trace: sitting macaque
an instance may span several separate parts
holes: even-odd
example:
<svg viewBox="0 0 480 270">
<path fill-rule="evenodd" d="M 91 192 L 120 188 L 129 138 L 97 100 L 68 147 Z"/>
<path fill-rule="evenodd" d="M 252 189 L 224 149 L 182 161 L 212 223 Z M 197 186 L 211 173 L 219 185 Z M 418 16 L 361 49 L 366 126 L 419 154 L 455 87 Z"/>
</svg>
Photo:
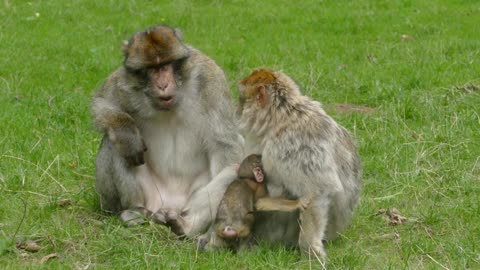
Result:
<svg viewBox="0 0 480 270">
<path fill-rule="evenodd" d="M 263 171 L 261 163 L 261 155 L 252 154 L 243 160 L 238 169 L 238 178 L 229 185 L 219 206 L 214 224 L 205 237 L 200 239 L 199 243 L 200 247 L 206 250 L 223 247 L 235 251 L 241 250 L 249 246 L 252 242 L 251 231 L 255 221 L 255 211 L 292 211 L 304 209 L 308 203 L 306 200 L 288 200 L 281 197 L 275 198 L 268 197 L 268 193 L 265 186 L 266 178 Z"/>
<path fill-rule="evenodd" d="M 262 219 L 258 214 L 255 226 L 254 237 L 259 240 L 265 240 L 271 243 L 295 244 L 310 258 L 326 259 L 323 241 L 335 239 L 347 228 L 352 219 L 354 210 L 359 200 L 362 183 L 360 158 L 353 139 L 349 132 L 325 112 L 320 103 L 302 94 L 300 88 L 293 79 L 284 73 L 265 69 L 258 69 L 239 83 L 239 106 L 237 111 L 240 128 L 245 138 L 246 151 L 262 155 L 262 168 L 269 178 L 267 184 L 269 195 L 281 195 L 296 198 L 311 198 L 308 206 L 297 215 L 288 213 L 262 213 Z"/>
</svg>

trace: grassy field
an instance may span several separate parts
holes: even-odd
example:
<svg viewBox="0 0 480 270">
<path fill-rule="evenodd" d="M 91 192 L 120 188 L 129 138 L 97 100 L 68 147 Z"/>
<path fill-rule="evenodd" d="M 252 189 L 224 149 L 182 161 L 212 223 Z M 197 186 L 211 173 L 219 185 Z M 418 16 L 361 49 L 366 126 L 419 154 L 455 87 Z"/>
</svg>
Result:
<svg viewBox="0 0 480 270">
<path fill-rule="evenodd" d="M 0 269 L 32 268 L 197 269 L 307 269 L 313 266 L 296 251 L 262 246 L 239 256 L 226 252 L 203 253 L 196 250 L 193 242 L 178 239 L 163 227 L 153 224 L 127 229 L 114 217 L 101 213 L 94 189 L 94 162 L 101 135 L 94 131 L 89 108 L 91 97 L 107 75 L 122 63 L 120 43 L 134 32 L 163 22 L 183 29 L 185 40 L 212 57 L 225 70 L 234 94 L 238 81 L 256 67 L 268 67 L 285 71 L 301 84 L 305 93 L 322 102 L 330 114 L 355 135 L 364 165 L 364 187 L 361 200 L 352 225 L 339 239 L 327 245 L 328 269 L 480 269 L 480 3 L 476 1 L 430 1 L 426 0 L 370 1 L 174 1 L 83 1 L 23 1 L 3 0 L 0 6 Z M 406 221 L 393 227 L 380 210 L 397 208 Z M 39 252 L 28 252 L 15 246 L 27 240 L 37 241 Z M 336 103 L 368 107 L 368 112 L 341 111 Z"/>
</svg>

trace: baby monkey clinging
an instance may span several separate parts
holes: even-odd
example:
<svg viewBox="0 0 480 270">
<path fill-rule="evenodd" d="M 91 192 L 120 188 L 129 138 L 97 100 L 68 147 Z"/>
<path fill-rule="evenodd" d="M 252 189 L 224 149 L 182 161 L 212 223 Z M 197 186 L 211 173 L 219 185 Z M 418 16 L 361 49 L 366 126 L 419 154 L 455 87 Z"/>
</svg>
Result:
<svg viewBox="0 0 480 270">
<path fill-rule="evenodd" d="M 211 229 L 203 239 L 199 242 L 202 248 L 209 250 L 211 249 L 224 247 L 236 251 L 241 250 L 249 246 L 252 242 L 252 237 L 251 233 L 255 220 L 255 211 L 294 211 L 306 207 L 307 202 L 296 200 L 288 200 L 281 197 L 275 198 L 268 197 L 268 193 L 265 186 L 266 178 L 262 168 L 261 159 L 261 155 L 251 154 L 243 160 L 238 169 L 238 178 L 229 185 L 219 206 L 215 221 Z"/>
</svg>

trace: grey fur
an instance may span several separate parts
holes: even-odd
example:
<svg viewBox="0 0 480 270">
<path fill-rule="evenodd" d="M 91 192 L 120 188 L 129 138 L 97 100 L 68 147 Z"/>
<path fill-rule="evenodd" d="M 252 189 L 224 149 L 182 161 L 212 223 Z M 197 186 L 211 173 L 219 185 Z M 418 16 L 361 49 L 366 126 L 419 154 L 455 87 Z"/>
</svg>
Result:
<svg viewBox="0 0 480 270">
<path fill-rule="evenodd" d="M 304 197 L 311 197 L 310 205 L 300 214 L 300 227 L 297 222 L 298 216 L 286 213 L 272 215 L 264 214 L 264 221 L 257 221 L 254 236 L 272 242 L 284 242 L 290 244 L 298 241 L 298 246 L 307 253 L 313 252 L 324 259 L 326 255 L 322 241 L 334 239 L 350 224 L 354 209 L 359 200 L 361 185 L 361 169 L 360 160 L 351 136 L 324 111 L 319 103 L 301 94 L 297 85 L 286 75 L 280 72 L 272 72 L 275 78 L 275 82 L 265 84 L 269 96 L 267 105 L 263 107 L 256 102 L 256 96 L 246 97 L 244 93 L 253 85 L 240 85 L 240 96 L 244 101 L 240 117 L 241 126 L 252 152 L 262 155 L 265 173 L 271 180 L 267 185 L 271 196 L 287 195 L 295 198 Z"/>
<path fill-rule="evenodd" d="M 180 232 L 192 236 L 203 232 L 215 216 L 216 209 L 228 184 L 235 178 L 234 168 L 227 166 L 240 161 L 243 140 L 238 133 L 234 120 L 234 115 L 230 92 L 224 73 L 214 61 L 196 49 L 185 45 L 189 55 L 176 72 L 178 104 L 174 109 L 162 111 L 155 108 L 155 102 L 148 94 L 153 87 L 151 83 L 140 79 L 122 66 L 109 76 L 104 85 L 93 98 L 92 109 L 95 126 L 104 135 L 96 161 L 96 190 L 100 197 L 101 209 L 115 213 L 122 212 L 121 217 L 127 226 L 139 224 L 136 213 L 153 215 L 154 220 L 169 223 L 169 217 L 165 217 L 163 213 L 179 213 L 167 215 L 181 218 L 180 228 Z M 180 198 L 178 203 L 170 202 L 167 210 L 161 205 L 165 205 L 161 194 L 168 195 L 176 192 Z M 125 130 L 122 148 L 114 143 L 118 136 L 118 125 Z M 138 178 L 142 170 L 151 174 L 152 181 Z M 133 155 L 133 163 L 129 162 L 122 149 Z M 148 205 L 152 205 L 157 200 L 156 209 L 148 209 Z M 195 175 L 204 171 L 204 175 Z"/>
</svg>

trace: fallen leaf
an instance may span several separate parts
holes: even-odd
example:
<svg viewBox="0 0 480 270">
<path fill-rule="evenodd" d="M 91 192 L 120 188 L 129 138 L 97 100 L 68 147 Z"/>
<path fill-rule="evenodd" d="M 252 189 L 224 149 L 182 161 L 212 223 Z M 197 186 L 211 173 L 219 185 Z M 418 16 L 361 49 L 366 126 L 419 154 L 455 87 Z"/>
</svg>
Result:
<svg viewBox="0 0 480 270">
<path fill-rule="evenodd" d="M 423 135 L 421 134 L 416 133 L 418 132 L 413 131 L 412 133 L 412 137 L 417 140 L 421 140 L 423 137 Z"/>
<path fill-rule="evenodd" d="M 78 164 L 74 161 L 72 162 L 71 163 L 70 161 L 69 166 L 73 168 L 77 168 Z"/>
<path fill-rule="evenodd" d="M 46 262 L 51 259 L 56 258 L 58 257 L 57 253 L 53 253 L 48 255 L 47 255 L 43 257 L 40 261 L 40 264 L 44 264 Z"/>
<path fill-rule="evenodd" d="M 372 216 L 382 216 L 382 219 L 386 221 L 389 224 L 393 226 L 397 225 L 402 224 L 407 221 L 406 217 L 401 216 L 400 212 L 396 208 L 392 208 L 390 209 L 380 209 Z"/>
<path fill-rule="evenodd" d="M 57 202 L 58 206 L 63 208 L 64 207 L 70 206 L 72 203 L 70 199 L 62 199 Z"/>
<path fill-rule="evenodd" d="M 413 41 L 415 40 L 412 36 L 404 34 L 404 35 L 401 36 L 401 40 L 404 42 L 409 41 Z"/>
<path fill-rule="evenodd" d="M 40 244 L 39 246 L 35 241 L 29 240 L 24 241 L 26 242 L 20 242 L 16 244 L 16 246 L 17 248 L 22 249 L 29 252 L 36 252 L 40 250 L 41 248 Z"/>
<path fill-rule="evenodd" d="M 367 59 L 371 62 L 373 63 L 377 63 L 378 61 L 378 59 L 373 55 L 367 55 Z"/>
<path fill-rule="evenodd" d="M 389 209 L 386 211 L 386 215 L 389 217 L 390 221 L 390 225 L 391 225 L 395 226 L 403 223 L 408 219 L 405 217 L 401 216 L 399 211 L 395 208 L 391 208 L 393 209 Z"/>
<path fill-rule="evenodd" d="M 464 92 L 470 94 L 476 92 L 480 92 L 480 85 L 475 84 L 471 83 L 469 83 L 462 86 L 457 86 L 455 87 L 456 89 Z"/>
<path fill-rule="evenodd" d="M 29 258 L 30 256 L 30 254 L 26 252 L 21 252 L 19 255 L 20 258 L 25 259 Z"/>
</svg>

